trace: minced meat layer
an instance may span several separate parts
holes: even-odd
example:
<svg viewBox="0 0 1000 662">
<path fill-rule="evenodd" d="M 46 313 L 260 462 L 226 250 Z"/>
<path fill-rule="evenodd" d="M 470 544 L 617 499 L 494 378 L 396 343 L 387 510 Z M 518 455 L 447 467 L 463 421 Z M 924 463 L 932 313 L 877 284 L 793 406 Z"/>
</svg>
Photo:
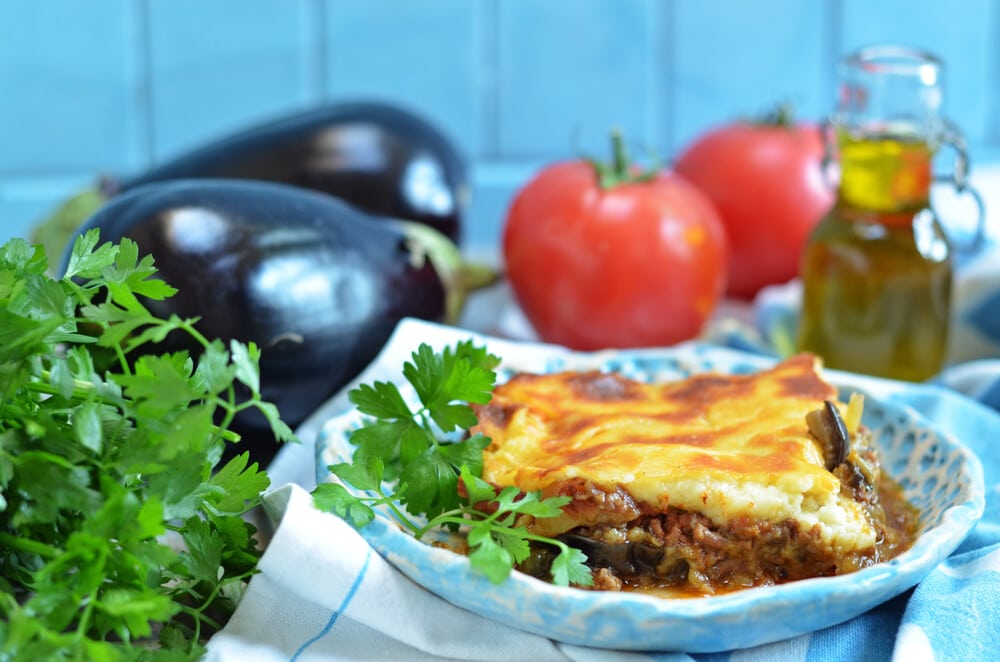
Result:
<svg viewBox="0 0 1000 662">
<path fill-rule="evenodd" d="M 871 549 L 846 554 L 833 549 L 821 540 L 818 528 L 804 531 L 796 521 L 770 522 L 740 516 L 721 527 L 700 514 L 669 507 L 664 513 L 642 515 L 628 522 L 575 528 L 562 537 L 565 542 L 584 551 L 594 572 L 595 590 L 638 590 L 672 588 L 683 594 L 704 595 L 813 577 L 831 576 L 851 572 L 898 555 L 911 545 L 918 518 L 916 510 L 902 498 L 901 490 L 884 476 L 872 476 L 871 467 L 878 467 L 873 456 L 871 465 L 860 468 L 847 462 L 836 469 L 843 490 L 864 507 L 879 536 L 876 545 Z M 553 550 L 539 547 L 521 567 L 524 572 L 547 577 Z"/>
</svg>

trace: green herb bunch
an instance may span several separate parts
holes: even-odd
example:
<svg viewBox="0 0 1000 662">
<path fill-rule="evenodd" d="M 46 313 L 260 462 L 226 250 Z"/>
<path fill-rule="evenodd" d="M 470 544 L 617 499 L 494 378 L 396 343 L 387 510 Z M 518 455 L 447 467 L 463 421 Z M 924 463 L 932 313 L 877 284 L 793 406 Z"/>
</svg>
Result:
<svg viewBox="0 0 1000 662">
<path fill-rule="evenodd" d="M 558 516 L 571 497 L 543 498 L 539 492 L 524 493 L 511 485 L 499 490 L 482 479 L 483 452 L 491 440 L 479 433 L 462 435 L 478 422 L 470 403 L 488 403 L 492 395 L 499 358 L 466 340 L 437 353 L 424 342 L 403 366 L 403 375 L 415 391 L 420 405 L 411 408 L 394 382 L 363 384 L 349 392 L 349 399 L 368 420 L 350 435 L 350 442 L 357 446 L 350 462 L 330 465 L 329 470 L 356 492 L 335 481 L 319 485 L 312 494 L 317 508 L 333 512 L 360 528 L 373 521 L 376 506 L 384 506 L 418 539 L 441 527 L 465 532 L 471 566 L 496 584 L 505 580 L 515 565 L 528 559 L 531 541 L 550 546 L 557 551 L 551 566 L 552 581 L 558 585 L 592 585 L 592 576 L 583 553 L 561 541 L 530 533 L 522 523 L 522 516 L 545 518 Z"/>
<path fill-rule="evenodd" d="M 260 557 L 254 529 L 242 516 L 258 502 L 269 480 L 243 453 L 219 468 L 224 445 L 239 438 L 227 428 L 240 410 L 253 407 L 265 414 L 277 439 L 293 438 L 272 404 L 260 400 L 258 350 L 255 346 L 206 339 L 195 329 L 195 319 L 158 318 L 141 301 L 170 298 L 176 291 L 157 277 L 151 256 L 139 257 L 137 245 L 128 239 L 100 245 L 96 229 L 76 239 L 64 277 L 52 279 L 44 249 L 15 238 L 0 249 L 0 660 L 63 660 L 194 659 L 204 652 L 203 641 L 225 622 Z M 195 359 L 186 352 L 155 352 L 170 333 L 189 334 L 202 348 Z"/>
</svg>

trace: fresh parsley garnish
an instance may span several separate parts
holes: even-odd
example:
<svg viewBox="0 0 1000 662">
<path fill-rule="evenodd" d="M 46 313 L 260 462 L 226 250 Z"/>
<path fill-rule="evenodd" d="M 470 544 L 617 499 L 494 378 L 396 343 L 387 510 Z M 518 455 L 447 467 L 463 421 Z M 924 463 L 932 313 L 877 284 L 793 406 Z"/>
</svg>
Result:
<svg viewBox="0 0 1000 662">
<path fill-rule="evenodd" d="M 17 238 L 0 247 L 0 659 L 51 660 L 196 659 L 208 635 L 226 622 L 261 554 L 245 514 L 260 501 L 269 478 L 243 453 L 219 468 L 224 444 L 239 438 L 227 428 L 241 409 L 257 408 L 266 416 L 277 439 L 288 440 L 293 434 L 259 393 L 259 350 L 254 346 L 206 339 L 196 329 L 196 319 L 157 318 L 143 302 L 172 296 L 176 291 L 157 277 L 151 256 L 142 257 L 132 240 L 100 244 L 97 230 L 77 238 L 63 278 L 52 278 L 44 249 Z M 157 352 L 158 345 L 171 333 L 188 334 L 202 348 L 197 357 L 181 352 Z"/>
<path fill-rule="evenodd" d="M 499 358 L 466 340 L 437 353 L 423 342 L 403 367 L 403 376 L 413 386 L 420 407 L 412 408 L 392 381 L 359 386 L 349 392 L 349 399 L 368 420 L 352 433 L 349 441 L 357 447 L 350 462 L 328 467 L 341 481 L 370 496 L 351 491 L 338 481 L 319 485 L 312 494 L 317 508 L 335 513 L 360 529 L 373 520 L 376 506 L 386 506 L 418 539 L 441 527 L 465 532 L 472 566 L 496 584 L 505 580 L 514 566 L 528 559 L 531 541 L 550 545 L 559 550 L 551 565 L 552 581 L 559 585 L 592 585 L 592 576 L 583 553 L 561 541 L 533 534 L 518 522 L 522 516 L 545 518 L 558 516 L 570 497 L 543 498 L 539 492 L 524 493 L 511 485 L 499 491 L 481 478 L 484 450 L 491 441 L 480 434 L 462 434 L 478 422 L 469 403 L 485 404 L 491 399 Z M 395 490 L 384 487 L 391 482 Z"/>
</svg>

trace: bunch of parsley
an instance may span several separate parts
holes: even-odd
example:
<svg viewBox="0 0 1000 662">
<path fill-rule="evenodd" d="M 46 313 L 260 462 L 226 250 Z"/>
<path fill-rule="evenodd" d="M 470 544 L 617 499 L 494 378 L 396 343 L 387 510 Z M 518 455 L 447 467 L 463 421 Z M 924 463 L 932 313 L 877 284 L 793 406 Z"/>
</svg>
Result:
<svg viewBox="0 0 1000 662">
<path fill-rule="evenodd" d="M 76 240 L 64 278 L 51 278 L 44 249 L 15 238 L 0 248 L 0 659 L 60 660 L 194 659 L 203 652 L 202 642 L 229 616 L 260 556 L 253 527 L 242 516 L 259 501 L 269 479 L 243 454 L 219 467 L 224 444 L 239 438 L 226 428 L 241 409 L 256 407 L 266 416 L 279 440 L 293 437 L 274 406 L 259 399 L 259 350 L 253 345 L 206 340 L 195 328 L 196 320 L 155 317 L 141 301 L 169 298 L 176 291 L 156 277 L 152 258 L 140 257 L 134 241 L 100 244 L 95 230 Z M 155 352 L 169 333 L 190 334 L 203 348 L 196 359 L 184 352 Z"/>
<path fill-rule="evenodd" d="M 441 527 L 465 532 L 472 567 L 497 584 L 505 580 L 515 565 L 527 560 L 533 542 L 549 546 L 557 551 L 550 567 L 553 584 L 591 586 L 593 579 L 583 552 L 558 540 L 530 533 L 524 524 L 524 517 L 545 518 L 558 516 L 571 497 L 543 498 L 539 492 L 523 493 L 512 485 L 499 490 L 482 479 L 483 452 L 491 440 L 480 434 L 462 434 L 478 422 L 469 403 L 488 403 L 492 395 L 499 358 L 467 340 L 437 353 L 424 342 L 403 366 L 403 376 L 412 385 L 420 404 L 412 408 L 395 384 L 387 381 L 361 385 L 349 392 L 349 399 L 368 420 L 351 434 L 350 442 L 357 446 L 350 462 L 328 466 L 341 482 L 321 483 L 312 494 L 317 508 L 333 512 L 361 529 L 373 520 L 376 506 L 384 506 L 418 539 Z M 350 492 L 342 482 L 356 488 Z"/>
</svg>

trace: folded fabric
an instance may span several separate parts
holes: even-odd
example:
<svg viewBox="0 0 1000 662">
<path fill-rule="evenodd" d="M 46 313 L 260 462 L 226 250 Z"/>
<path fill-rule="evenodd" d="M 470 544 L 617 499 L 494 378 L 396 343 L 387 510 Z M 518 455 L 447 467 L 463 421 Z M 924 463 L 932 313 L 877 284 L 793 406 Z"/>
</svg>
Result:
<svg viewBox="0 0 1000 662">
<path fill-rule="evenodd" d="M 303 430 L 304 444 L 284 448 L 269 472 L 274 480 L 291 482 L 266 495 L 267 513 L 277 526 L 259 568 L 229 625 L 209 642 L 208 661 L 290 660 L 311 661 L 376 659 L 561 660 L 794 660 L 992 660 L 1000 642 L 1000 442 L 1000 415 L 949 388 L 929 384 L 915 389 L 886 389 L 884 397 L 915 408 L 945 432 L 958 435 L 982 460 L 988 496 L 984 518 L 958 550 L 915 589 L 843 624 L 770 645 L 718 654 L 638 653 L 589 649 L 566 645 L 514 629 L 459 608 L 420 587 L 375 553 L 358 532 L 336 517 L 315 510 L 307 490 L 314 482 L 307 477 L 314 469 L 315 425 L 344 402 L 336 399 Z"/>
</svg>

